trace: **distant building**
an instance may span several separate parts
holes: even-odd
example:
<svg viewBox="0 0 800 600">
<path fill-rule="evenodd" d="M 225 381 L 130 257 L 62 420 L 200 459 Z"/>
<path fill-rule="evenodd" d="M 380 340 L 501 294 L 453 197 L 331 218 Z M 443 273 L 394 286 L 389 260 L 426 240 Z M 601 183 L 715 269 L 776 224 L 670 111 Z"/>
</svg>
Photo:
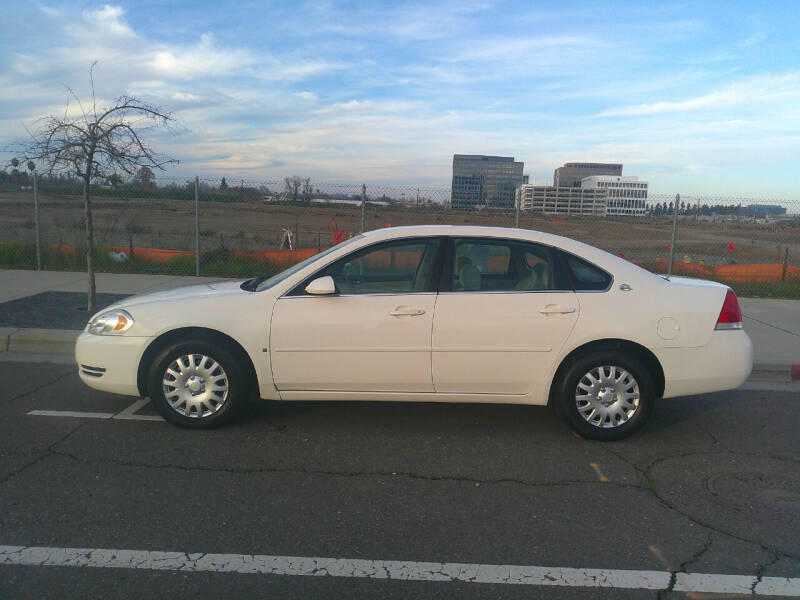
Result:
<svg viewBox="0 0 800 600">
<path fill-rule="evenodd" d="M 759 205 L 751 204 L 741 208 L 739 212 L 748 216 L 753 216 L 753 215 L 761 217 L 768 216 L 779 216 L 787 214 L 787 208 L 779 205 Z"/>
<path fill-rule="evenodd" d="M 569 162 L 556 169 L 554 173 L 554 181 L 553 185 L 556 187 L 581 187 L 581 180 L 587 177 L 598 175 L 622 176 L 623 164 L 593 163 L 589 163 Z"/>
<path fill-rule="evenodd" d="M 641 181 L 635 176 L 596 176 L 585 177 L 581 181 L 581 188 L 589 190 L 606 190 L 607 212 L 608 216 L 623 215 L 645 215 L 647 211 L 646 203 L 648 195 L 648 182 Z"/>
<path fill-rule="evenodd" d="M 451 196 L 452 208 L 457 209 L 472 209 L 480 206 L 508 208 L 514 206 L 514 196 L 517 186 L 527 182 L 527 176 L 523 175 L 524 162 L 517 162 L 511 157 L 455 154 L 453 158 L 453 172 Z"/>
<path fill-rule="evenodd" d="M 530 184 L 518 186 L 515 196 L 515 206 L 519 205 L 521 211 L 529 211 L 542 214 L 555 215 L 606 216 L 606 190 L 597 188 L 538 186 Z"/>
</svg>

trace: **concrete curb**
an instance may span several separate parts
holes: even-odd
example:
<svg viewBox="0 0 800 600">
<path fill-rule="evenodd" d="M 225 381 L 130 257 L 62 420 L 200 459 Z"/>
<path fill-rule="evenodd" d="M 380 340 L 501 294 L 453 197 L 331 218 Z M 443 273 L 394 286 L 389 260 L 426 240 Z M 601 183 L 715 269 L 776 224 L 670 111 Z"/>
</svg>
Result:
<svg viewBox="0 0 800 600">
<path fill-rule="evenodd" d="M 5 351 L 11 352 L 73 355 L 75 350 L 75 343 L 81 331 L 69 330 L 30 328 L 26 329 L 18 329 L 2 328 L 0 332 L 0 347 Z M 5 346 L 3 349 L 3 338 L 5 338 Z"/>
<path fill-rule="evenodd" d="M 13 352 L 37 354 L 74 355 L 75 343 L 81 331 L 71 330 L 46 329 L 32 328 L 28 329 L 8 328 L 0 328 L 0 352 Z M 795 362 L 775 360 L 760 360 L 754 363 L 751 379 L 756 380 L 782 381 L 786 382 L 800 381 L 800 360 Z"/>
<path fill-rule="evenodd" d="M 788 382 L 791 381 L 800 381 L 800 361 L 795 362 L 775 360 L 766 360 L 764 359 L 754 363 L 753 371 L 751 375 L 751 379 L 755 379 L 762 380 L 766 379 L 773 380 L 777 379 Z"/>
</svg>

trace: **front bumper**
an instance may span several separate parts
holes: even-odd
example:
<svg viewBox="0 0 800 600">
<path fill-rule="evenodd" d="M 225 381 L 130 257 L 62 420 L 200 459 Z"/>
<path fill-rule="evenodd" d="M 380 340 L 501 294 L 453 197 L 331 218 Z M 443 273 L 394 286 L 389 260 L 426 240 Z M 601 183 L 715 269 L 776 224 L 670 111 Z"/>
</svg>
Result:
<svg viewBox="0 0 800 600">
<path fill-rule="evenodd" d="M 692 348 L 669 348 L 653 349 L 654 353 L 661 363 L 665 377 L 665 387 L 664 398 L 683 396 L 735 389 L 741 385 L 748 379 L 753 367 L 753 345 L 744 330 L 730 330 L 728 331 L 714 331 L 708 344 L 702 347 Z"/>
<path fill-rule="evenodd" d="M 123 335 L 113 336 L 101 336 L 83 332 L 77 339 L 75 355 L 81 380 L 90 387 L 103 391 L 125 395 L 138 396 L 137 375 L 140 360 L 151 339 L 147 337 L 136 337 Z"/>
</svg>

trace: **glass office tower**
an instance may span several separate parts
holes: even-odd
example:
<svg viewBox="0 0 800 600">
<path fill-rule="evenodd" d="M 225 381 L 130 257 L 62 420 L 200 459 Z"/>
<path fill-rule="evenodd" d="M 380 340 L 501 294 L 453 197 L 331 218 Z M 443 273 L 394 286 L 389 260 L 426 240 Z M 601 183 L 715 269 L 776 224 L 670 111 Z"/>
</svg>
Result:
<svg viewBox="0 0 800 600">
<path fill-rule="evenodd" d="M 524 162 L 517 162 L 511 157 L 455 154 L 453 158 L 452 205 L 453 209 L 473 209 L 477 207 L 506 208 L 513 208 L 516 188 L 527 181 L 527 177 L 523 175 Z"/>
</svg>

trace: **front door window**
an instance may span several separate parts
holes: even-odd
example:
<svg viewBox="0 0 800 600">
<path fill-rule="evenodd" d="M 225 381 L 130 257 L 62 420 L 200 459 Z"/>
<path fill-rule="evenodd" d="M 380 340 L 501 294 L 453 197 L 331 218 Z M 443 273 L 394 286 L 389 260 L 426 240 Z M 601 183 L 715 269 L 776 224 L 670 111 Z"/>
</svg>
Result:
<svg viewBox="0 0 800 600">
<path fill-rule="evenodd" d="M 333 263 L 313 277 L 330 275 L 336 284 L 337 293 L 343 295 L 378 294 L 404 294 L 433 291 L 432 280 L 439 242 L 435 237 L 429 239 L 401 240 L 375 245 L 345 257 Z"/>
</svg>

